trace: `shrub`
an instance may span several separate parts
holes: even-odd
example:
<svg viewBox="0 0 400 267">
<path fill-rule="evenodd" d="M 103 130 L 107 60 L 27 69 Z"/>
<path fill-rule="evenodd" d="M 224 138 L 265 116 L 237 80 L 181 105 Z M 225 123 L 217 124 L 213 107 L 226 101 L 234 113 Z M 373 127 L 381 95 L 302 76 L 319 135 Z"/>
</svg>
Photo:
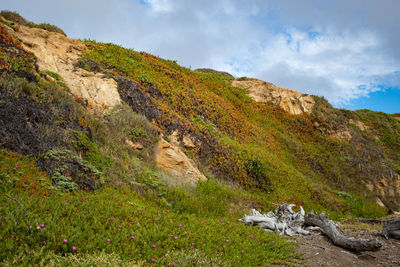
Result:
<svg viewBox="0 0 400 267">
<path fill-rule="evenodd" d="M 74 136 L 75 134 L 75 138 L 72 142 L 72 143 L 74 147 L 78 152 L 83 153 L 86 160 L 94 166 L 101 171 L 103 171 L 108 168 L 112 166 L 112 163 L 110 158 L 104 155 L 100 154 L 96 144 L 90 140 L 88 136 L 82 132 L 81 131 L 73 130 Z"/>
<path fill-rule="evenodd" d="M 4 20 L 0 17 L 0 23 L 2 23 L 13 29 L 15 31 L 18 29 L 12 24 Z"/>
<path fill-rule="evenodd" d="M 3 10 L 0 12 L 0 16 L 1 16 L 6 19 L 10 21 L 12 21 L 22 25 L 27 25 L 28 23 L 29 22 L 18 13 L 13 11 Z"/>
<path fill-rule="evenodd" d="M 258 184 L 259 188 L 261 188 L 268 189 L 265 187 L 269 187 L 271 183 L 270 182 L 266 174 L 267 174 L 267 166 L 264 164 L 262 162 L 259 158 L 253 158 L 245 160 L 244 165 L 247 172 L 249 176 L 255 180 Z"/>
<path fill-rule="evenodd" d="M 81 68 L 87 70 L 85 71 L 100 72 L 101 70 L 101 68 L 99 63 L 98 62 L 87 57 L 81 57 L 77 62 L 75 65 L 75 67 Z"/>
<path fill-rule="evenodd" d="M 12 21 L 22 25 L 27 26 L 31 28 L 39 28 L 52 32 L 56 32 L 62 34 L 66 37 L 66 33 L 63 30 L 56 26 L 48 23 L 43 23 L 37 24 L 33 22 L 29 22 L 18 13 L 12 11 L 4 10 L 0 12 L 0 16 L 1 16 L 10 21 Z"/>
<path fill-rule="evenodd" d="M 39 163 L 42 168 L 47 170 L 52 180 L 53 184 L 56 188 L 61 190 L 72 191 L 78 188 L 78 187 L 84 190 L 94 190 L 100 187 L 104 182 L 101 172 L 94 166 L 85 160 L 75 155 L 72 151 L 54 148 L 46 153 L 40 158 Z"/>
<path fill-rule="evenodd" d="M 59 33 L 65 36 L 67 36 L 65 32 L 63 30 L 56 26 L 48 23 L 43 23 L 37 24 L 31 23 L 33 24 L 28 24 L 28 26 L 31 26 L 35 28 L 40 28 L 46 30 L 50 32 L 54 32 Z"/>
</svg>

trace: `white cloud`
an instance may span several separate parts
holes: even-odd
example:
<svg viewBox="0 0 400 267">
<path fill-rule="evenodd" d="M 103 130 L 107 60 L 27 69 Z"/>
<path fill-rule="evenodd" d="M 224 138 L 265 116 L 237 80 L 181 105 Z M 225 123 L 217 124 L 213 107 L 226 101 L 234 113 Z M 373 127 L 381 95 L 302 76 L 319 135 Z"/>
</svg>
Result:
<svg viewBox="0 0 400 267">
<path fill-rule="evenodd" d="M 172 6 L 169 0 L 143 0 L 147 3 L 148 3 L 155 12 L 169 12 L 172 10 Z"/>
<path fill-rule="evenodd" d="M 380 48 L 380 43 L 376 35 L 366 30 L 338 32 L 332 29 L 316 31 L 302 31 L 295 28 L 290 28 L 284 32 L 278 33 L 269 37 L 265 45 L 260 47 L 258 53 L 249 55 L 251 66 L 246 72 L 236 74 L 249 76 L 254 75 L 260 78 L 274 83 L 280 86 L 290 88 L 311 94 L 322 95 L 335 104 L 339 104 L 368 94 L 373 91 L 379 90 L 376 83 L 377 77 L 384 77 L 398 70 L 399 66 L 388 57 Z M 243 64 L 239 61 L 238 65 Z"/>
<path fill-rule="evenodd" d="M 400 8 L 400 1 L 396 0 L 377 1 L 371 0 L 346 0 L 328 1 L 306 0 L 302 1 L 294 0 L 267 1 L 263 0 L 207 0 L 197 1 L 175 0 L 116 0 L 111 4 L 105 0 L 59 0 L 55 6 L 52 0 L 12 0 L 2 4 L 2 8 L 16 10 L 35 22 L 47 21 L 63 28 L 71 37 L 95 39 L 99 41 L 111 42 L 142 51 L 146 51 L 165 58 L 176 60 L 181 64 L 195 68 L 208 67 L 228 71 L 238 76 L 246 76 L 255 77 L 310 94 L 323 95 L 334 103 L 339 104 L 366 95 L 387 85 L 400 87 L 400 35 L 396 34 L 400 19 L 396 11 Z"/>
</svg>

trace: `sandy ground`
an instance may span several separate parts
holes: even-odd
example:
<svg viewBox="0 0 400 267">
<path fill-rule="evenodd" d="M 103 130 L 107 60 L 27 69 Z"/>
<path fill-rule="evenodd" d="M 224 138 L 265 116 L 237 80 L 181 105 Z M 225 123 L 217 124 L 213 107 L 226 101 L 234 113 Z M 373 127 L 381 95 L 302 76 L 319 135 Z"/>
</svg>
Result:
<svg viewBox="0 0 400 267">
<path fill-rule="evenodd" d="M 355 253 L 336 246 L 325 236 L 322 234 L 316 233 L 306 236 L 299 236 L 292 239 L 294 242 L 298 242 L 300 244 L 298 250 L 300 252 L 304 255 L 305 260 L 301 265 L 313 267 L 322 266 L 361 266 L 365 267 L 374 266 L 400 266 L 400 240 L 390 239 L 387 240 L 379 236 L 377 231 L 371 232 L 364 231 L 362 232 L 354 232 L 347 230 L 342 231 L 345 235 L 357 238 L 377 238 L 385 241 L 385 245 L 378 251 Z"/>
</svg>

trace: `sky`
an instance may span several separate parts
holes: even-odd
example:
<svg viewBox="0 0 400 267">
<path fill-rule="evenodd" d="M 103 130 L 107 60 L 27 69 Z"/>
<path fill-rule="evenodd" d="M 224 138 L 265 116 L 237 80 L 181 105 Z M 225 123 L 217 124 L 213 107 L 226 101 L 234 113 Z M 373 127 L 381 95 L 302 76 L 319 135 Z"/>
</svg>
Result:
<svg viewBox="0 0 400 267">
<path fill-rule="evenodd" d="M 193 69 L 206 67 L 228 72 L 237 77 L 248 76 L 271 82 L 278 86 L 288 88 L 312 95 L 324 96 L 334 107 L 352 109 L 368 109 L 390 113 L 400 113 L 400 26 L 400 0 L 394 0 L 251 0 L 52 0 L 0 0 L 0 9 L 16 11 L 27 19 L 37 23 L 46 22 L 56 25 L 63 29 L 69 37 L 115 43 L 139 51 L 145 51 L 167 59 L 176 60 L 179 64 Z"/>
</svg>

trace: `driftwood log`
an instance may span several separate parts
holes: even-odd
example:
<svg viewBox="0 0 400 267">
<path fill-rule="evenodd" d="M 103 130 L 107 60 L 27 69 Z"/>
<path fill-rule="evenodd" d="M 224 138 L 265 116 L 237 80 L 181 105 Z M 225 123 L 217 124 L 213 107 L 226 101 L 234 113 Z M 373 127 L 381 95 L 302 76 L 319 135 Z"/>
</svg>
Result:
<svg viewBox="0 0 400 267">
<path fill-rule="evenodd" d="M 291 209 L 296 205 L 292 204 L 288 205 L 285 203 L 281 204 L 280 203 L 274 213 L 270 211 L 266 214 L 262 214 L 253 208 L 251 215 L 246 215 L 238 221 L 240 221 L 247 225 L 253 225 L 257 226 L 261 229 L 268 231 L 278 231 L 281 235 L 285 234 L 291 236 L 295 234 L 309 234 L 309 231 L 303 229 L 304 223 L 304 217 L 305 213 L 302 207 L 300 207 L 300 211 L 296 213 Z"/>
<path fill-rule="evenodd" d="M 330 238 L 334 244 L 341 247 L 349 250 L 358 252 L 363 251 L 372 251 L 379 250 L 383 246 L 384 242 L 380 240 L 374 239 L 360 239 L 350 238 L 345 236 L 338 231 L 334 223 L 326 217 L 324 213 L 317 215 L 312 212 L 305 216 L 305 224 L 312 226 L 317 226 L 321 228 L 322 232 Z"/>
<path fill-rule="evenodd" d="M 400 239 L 400 217 L 398 218 L 390 219 L 385 221 L 385 223 L 381 232 L 381 235 L 385 237 L 386 238 L 392 237 L 393 238 Z"/>
<path fill-rule="evenodd" d="M 246 215 L 238 220 L 248 225 L 256 226 L 266 231 L 278 231 L 281 235 L 284 234 L 291 236 L 297 234 L 306 235 L 310 233 L 310 230 L 318 229 L 330 238 L 334 244 L 341 247 L 349 250 L 358 252 L 363 251 L 373 251 L 378 250 L 384 245 L 383 241 L 376 239 L 358 239 L 347 237 L 339 232 L 335 225 L 324 213 L 317 215 L 312 212 L 306 215 L 302 207 L 300 207 L 300 212 L 295 212 L 291 209 L 296 205 L 283 203 L 284 204 L 279 204 L 275 212 L 269 212 L 266 214 L 262 214 L 253 208 L 251 215 Z M 400 217 L 396 220 L 392 220 L 390 223 L 387 221 L 381 235 L 388 236 L 400 236 Z"/>
</svg>

